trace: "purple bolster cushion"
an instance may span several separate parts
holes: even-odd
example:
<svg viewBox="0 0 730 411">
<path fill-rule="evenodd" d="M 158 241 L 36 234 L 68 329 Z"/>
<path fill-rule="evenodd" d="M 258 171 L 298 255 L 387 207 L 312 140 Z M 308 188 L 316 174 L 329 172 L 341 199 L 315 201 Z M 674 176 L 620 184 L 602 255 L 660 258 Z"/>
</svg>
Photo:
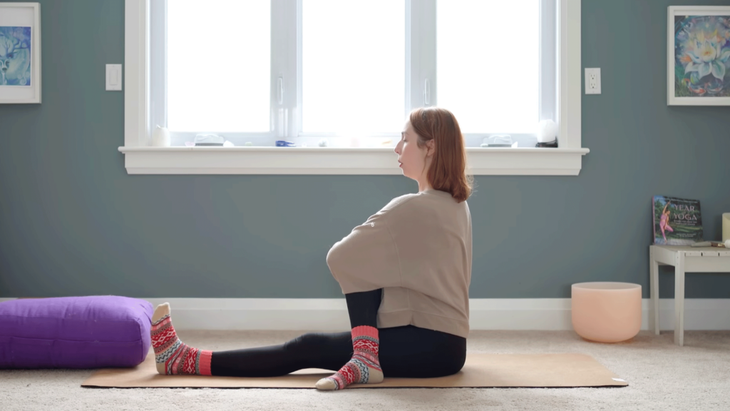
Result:
<svg viewBox="0 0 730 411">
<path fill-rule="evenodd" d="M 0 369 L 19 368 L 70 368 L 75 369 L 117 367 L 133 367 L 141 363 L 148 354 L 151 343 L 150 331 L 153 308 L 149 301 L 119 296 L 83 296 L 12 300 L 0 303 Z"/>
</svg>

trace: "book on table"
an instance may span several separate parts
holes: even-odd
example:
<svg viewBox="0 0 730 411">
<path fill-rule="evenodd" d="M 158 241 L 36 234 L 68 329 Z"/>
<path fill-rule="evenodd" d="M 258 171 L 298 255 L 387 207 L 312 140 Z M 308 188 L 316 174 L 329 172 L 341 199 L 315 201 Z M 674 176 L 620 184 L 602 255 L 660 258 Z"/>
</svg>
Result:
<svg viewBox="0 0 730 411">
<path fill-rule="evenodd" d="M 700 200 L 686 199 L 655 195 L 652 200 L 653 232 L 654 244 L 659 245 L 689 245 L 703 241 L 703 230 L 700 204 Z"/>
<path fill-rule="evenodd" d="M 726 248 L 725 244 L 721 242 L 711 241 L 700 241 L 702 242 L 697 242 L 690 245 L 693 247 L 711 247 Z"/>
</svg>

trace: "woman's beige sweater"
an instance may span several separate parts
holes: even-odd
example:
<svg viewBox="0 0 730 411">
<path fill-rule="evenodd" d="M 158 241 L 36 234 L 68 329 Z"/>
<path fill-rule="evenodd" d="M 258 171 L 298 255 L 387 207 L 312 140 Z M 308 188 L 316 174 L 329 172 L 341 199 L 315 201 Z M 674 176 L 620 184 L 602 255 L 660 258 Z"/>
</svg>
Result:
<svg viewBox="0 0 730 411">
<path fill-rule="evenodd" d="M 362 224 L 354 228 L 351 233 L 333 246 L 327 256 L 327 263 L 334 277 L 340 284 L 343 294 L 368 291 L 383 288 L 382 302 L 378 312 L 377 323 L 378 329 L 409 325 L 445 332 L 466 338 L 469 332 L 469 291 L 472 261 L 472 232 L 470 211 L 466 201 L 459 203 L 447 192 L 430 189 L 425 191 L 396 198 Z"/>
</svg>

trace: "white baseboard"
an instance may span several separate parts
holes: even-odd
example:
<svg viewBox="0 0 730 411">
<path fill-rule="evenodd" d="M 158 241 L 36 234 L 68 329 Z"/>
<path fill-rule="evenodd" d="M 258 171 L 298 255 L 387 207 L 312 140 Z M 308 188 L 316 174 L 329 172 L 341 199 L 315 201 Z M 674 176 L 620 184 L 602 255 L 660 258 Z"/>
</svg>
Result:
<svg viewBox="0 0 730 411">
<path fill-rule="evenodd" d="M 155 306 L 166 301 L 171 304 L 174 323 L 177 329 L 200 330 L 297 330 L 340 331 L 349 329 L 349 321 L 344 298 L 336 299 L 243 299 L 211 298 L 142 298 Z M 572 330 L 570 298 L 560 299 L 470 299 L 470 326 L 472 330 Z M 730 299 L 685 299 L 685 330 L 730 330 Z M 674 299 L 660 299 L 660 330 L 674 330 Z M 650 299 L 642 299 L 642 330 L 649 330 Z M 0 298 L 1 303 L 14 298 Z"/>
</svg>

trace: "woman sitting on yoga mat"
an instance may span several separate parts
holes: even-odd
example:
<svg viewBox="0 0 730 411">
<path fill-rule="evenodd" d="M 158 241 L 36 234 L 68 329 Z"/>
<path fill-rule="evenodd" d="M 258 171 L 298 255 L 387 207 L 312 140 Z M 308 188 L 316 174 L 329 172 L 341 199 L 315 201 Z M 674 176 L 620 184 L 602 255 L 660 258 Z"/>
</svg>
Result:
<svg viewBox="0 0 730 411">
<path fill-rule="evenodd" d="M 177 336 L 171 324 L 169 303 L 158 306 L 153 314 L 151 331 L 158 372 L 162 374 L 192 374 L 249 377 L 281 376 L 304 368 L 319 368 L 339 371 L 316 382 L 316 389 L 337 390 L 354 383 L 381 383 L 384 377 L 428 378 L 451 375 L 461 370 L 466 360 L 466 338 L 469 332 L 469 290 L 472 260 L 472 232 L 470 211 L 466 201 L 472 190 L 472 178 L 465 173 L 466 158 L 463 138 L 456 118 L 446 109 L 430 107 L 412 110 L 395 150 L 404 175 L 418 182 L 419 193 L 397 197 L 331 248 L 326 260 L 346 299 L 351 327 L 351 332 L 331 333 L 307 333 L 281 345 L 225 351 L 206 351 L 187 346 Z"/>
</svg>

